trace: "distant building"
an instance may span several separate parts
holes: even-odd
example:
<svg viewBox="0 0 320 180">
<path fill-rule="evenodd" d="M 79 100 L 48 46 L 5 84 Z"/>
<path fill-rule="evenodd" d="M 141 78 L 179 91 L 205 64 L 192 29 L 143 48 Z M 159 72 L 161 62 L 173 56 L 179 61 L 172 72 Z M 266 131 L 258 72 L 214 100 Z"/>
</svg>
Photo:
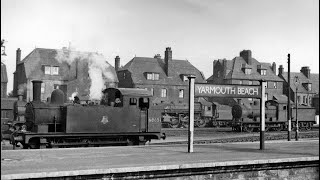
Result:
<svg viewBox="0 0 320 180">
<path fill-rule="evenodd" d="M 7 96 L 7 86 L 8 80 L 6 66 L 5 64 L 1 62 L 1 98 L 6 98 Z"/>
<path fill-rule="evenodd" d="M 51 92 L 55 89 L 61 89 L 69 99 L 76 92 L 78 97 L 88 99 L 90 89 L 92 81 L 88 73 L 95 73 L 102 66 L 106 66 L 102 73 L 109 72 L 109 77 L 103 76 L 103 82 L 94 85 L 104 85 L 107 87 L 116 87 L 118 82 L 114 68 L 111 66 L 101 54 L 86 52 L 73 51 L 66 48 L 60 49 L 53 49 L 37 48 L 35 49 L 21 61 L 21 51 L 19 47 L 16 52 L 16 70 L 14 73 L 14 82 L 13 93 L 15 97 L 22 92 L 25 100 L 33 100 L 32 87 L 32 80 L 39 80 L 43 81 L 41 89 L 41 100 L 45 101 L 51 96 Z M 100 59 L 99 64 L 94 67 L 91 72 L 89 68 L 95 58 Z"/>
<path fill-rule="evenodd" d="M 312 98 L 317 94 L 319 94 L 319 74 L 311 73 L 310 72 L 310 67 L 306 66 L 301 68 L 300 72 L 291 72 L 290 75 L 290 92 L 291 100 L 298 103 L 300 105 L 312 106 Z M 288 72 L 284 72 L 283 70 L 283 66 L 281 64 L 279 68 L 279 72 L 278 76 L 284 80 L 283 92 L 284 94 L 288 94 Z M 296 87 L 298 87 L 297 92 L 297 100 L 296 97 Z M 298 83 L 294 83 L 296 82 L 296 76 L 298 79 Z"/>
<path fill-rule="evenodd" d="M 163 60 L 159 54 L 156 54 L 153 58 L 147 57 L 135 57 L 130 61 L 123 67 L 119 69 L 120 59 L 117 55 L 115 62 L 115 68 L 117 71 L 119 82 L 119 87 L 132 88 L 145 88 L 153 92 L 153 98 L 152 100 L 153 104 L 160 104 L 164 103 L 177 104 L 184 104 L 188 103 L 189 82 L 187 77 L 191 75 L 196 76 L 195 81 L 197 83 L 205 83 L 205 78 L 203 74 L 187 60 L 178 60 L 172 59 L 172 51 L 169 46 L 165 51 L 165 56 Z"/>
<path fill-rule="evenodd" d="M 226 84 L 249 85 L 260 85 L 260 80 L 263 80 L 267 82 L 265 96 L 267 100 L 282 100 L 287 97 L 282 95 L 283 87 L 283 79 L 277 76 L 276 71 L 276 64 L 274 61 L 272 64 L 259 61 L 252 57 L 252 53 L 251 50 L 244 50 L 240 52 L 240 56 L 235 57 L 231 60 L 222 59 L 214 60 L 213 65 L 213 75 L 206 80 L 210 84 Z M 257 100 L 255 101 L 251 98 L 242 98 L 242 103 L 252 104 L 259 105 Z"/>
</svg>

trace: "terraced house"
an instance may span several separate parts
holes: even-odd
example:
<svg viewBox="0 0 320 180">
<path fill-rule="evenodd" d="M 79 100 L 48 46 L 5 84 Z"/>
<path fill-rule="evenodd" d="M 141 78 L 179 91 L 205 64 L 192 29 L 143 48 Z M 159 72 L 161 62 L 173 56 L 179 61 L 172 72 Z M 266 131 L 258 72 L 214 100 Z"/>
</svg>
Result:
<svg viewBox="0 0 320 180">
<path fill-rule="evenodd" d="M 283 79 L 277 76 L 276 71 L 276 64 L 274 61 L 272 64 L 259 61 L 252 57 L 252 53 L 251 50 L 244 50 L 240 52 L 240 56 L 235 57 L 231 60 L 222 59 L 214 60 L 213 65 L 213 75 L 206 80 L 210 84 L 222 84 L 255 85 L 260 85 L 260 80 L 264 80 L 267 82 L 267 86 L 265 95 L 267 100 L 276 100 L 285 101 L 286 96 L 283 95 Z M 254 103 L 254 99 L 249 98 L 247 102 L 251 104 Z"/>
<path fill-rule="evenodd" d="M 168 103 L 173 104 L 187 104 L 188 102 L 189 85 L 188 76 L 192 75 L 196 76 L 195 81 L 197 83 L 205 83 L 205 78 L 203 74 L 187 60 L 180 60 L 172 59 L 172 51 L 169 46 L 165 51 L 165 56 L 163 60 L 159 54 L 156 54 L 153 58 L 147 57 L 135 57 L 130 61 L 123 67 L 119 69 L 120 58 L 116 56 L 115 63 L 115 68 L 116 68 L 119 81 L 119 87 L 130 88 L 145 88 L 153 92 L 153 96 L 152 103 L 156 105 L 159 104 L 164 104 Z"/>
</svg>

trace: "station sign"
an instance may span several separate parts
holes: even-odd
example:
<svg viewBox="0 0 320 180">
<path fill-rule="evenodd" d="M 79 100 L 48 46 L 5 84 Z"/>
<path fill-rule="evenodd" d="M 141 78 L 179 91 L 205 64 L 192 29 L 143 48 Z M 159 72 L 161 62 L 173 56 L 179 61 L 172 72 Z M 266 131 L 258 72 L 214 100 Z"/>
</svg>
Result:
<svg viewBox="0 0 320 180">
<path fill-rule="evenodd" d="M 242 98 L 261 98 L 261 86 L 249 85 L 223 85 L 203 84 L 195 84 L 195 96 L 202 97 L 223 97 Z"/>
</svg>

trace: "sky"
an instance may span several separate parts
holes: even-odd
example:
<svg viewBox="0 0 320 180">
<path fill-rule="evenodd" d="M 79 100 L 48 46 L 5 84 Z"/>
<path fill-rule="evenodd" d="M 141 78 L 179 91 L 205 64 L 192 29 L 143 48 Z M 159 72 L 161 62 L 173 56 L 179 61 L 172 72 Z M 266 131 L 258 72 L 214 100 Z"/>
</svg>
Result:
<svg viewBox="0 0 320 180">
<path fill-rule="evenodd" d="M 114 66 L 114 58 L 118 55 L 121 59 L 120 64 L 124 66 L 128 62 L 135 57 L 152 57 L 156 54 L 164 55 L 165 47 L 171 47 L 173 59 L 187 60 L 202 72 L 208 79 L 212 74 L 214 60 L 226 58 L 230 60 L 239 55 L 241 50 L 252 50 L 252 57 L 261 62 L 275 63 L 284 66 L 284 70 L 287 71 L 287 53 L 291 54 L 291 72 L 299 72 L 302 66 L 309 66 L 312 73 L 319 73 L 319 0 L 314 0 L 1 0 L 1 39 L 5 39 L 5 51 L 8 56 L 1 56 L 1 62 L 6 63 L 8 74 L 8 93 L 13 89 L 13 73 L 15 69 L 16 48 L 21 48 L 22 59 L 30 53 L 35 48 L 42 48 L 59 49 L 70 46 L 79 51 L 96 52 L 102 53 L 110 64 Z"/>
</svg>

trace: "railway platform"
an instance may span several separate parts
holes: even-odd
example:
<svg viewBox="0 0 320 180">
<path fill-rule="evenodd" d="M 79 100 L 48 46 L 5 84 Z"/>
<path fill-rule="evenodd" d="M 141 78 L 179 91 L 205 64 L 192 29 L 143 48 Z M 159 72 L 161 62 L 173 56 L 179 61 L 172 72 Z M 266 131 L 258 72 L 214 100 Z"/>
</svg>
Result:
<svg viewBox="0 0 320 180">
<path fill-rule="evenodd" d="M 281 169 L 295 167 L 314 167 L 315 171 L 319 171 L 319 139 L 310 139 L 298 141 L 287 141 L 283 140 L 277 141 L 266 141 L 265 150 L 259 150 L 259 142 L 226 143 L 204 144 L 200 144 L 194 145 L 194 153 L 187 153 L 187 145 L 183 144 L 164 145 L 152 144 L 144 146 L 116 147 L 82 148 L 50 149 L 28 150 L 2 150 L 1 155 L 1 179 L 35 179 L 39 178 L 62 179 L 68 178 L 81 179 L 95 178 L 102 179 L 133 179 L 156 178 L 185 176 L 202 175 L 206 172 L 213 174 L 229 173 L 229 178 L 231 172 L 242 171 L 262 170 L 274 173 Z M 275 174 L 276 177 L 290 175 L 289 169 L 286 173 Z"/>
</svg>

